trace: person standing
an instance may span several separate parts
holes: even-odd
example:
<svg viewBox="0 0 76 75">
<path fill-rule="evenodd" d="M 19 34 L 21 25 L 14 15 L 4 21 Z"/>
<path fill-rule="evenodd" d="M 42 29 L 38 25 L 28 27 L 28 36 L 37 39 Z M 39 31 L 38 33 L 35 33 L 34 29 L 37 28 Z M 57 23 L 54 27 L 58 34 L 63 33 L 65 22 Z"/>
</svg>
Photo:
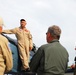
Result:
<svg viewBox="0 0 76 75">
<path fill-rule="evenodd" d="M 13 29 L 7 30 L 3 30 L 2 33 L 11 34 L 15 34 L 17 38 L 18 43 L 19 53 L 22 63 L 22 70 L 24 71 L 28 71 L 30 69 L 29 66 L 29 51 L 32 50 L 33 46 L 32 35 L 31 35 L 29 30 L 27 30 L 25 26 L 26 26 L 27 23 L 26 22 L 24 19 L 21 19 L 20 22 L 20 27 L 15 28 Z"/>
<path fill-rule="evenodd" d="M 0 35 L 0 75 L 5 75 L 3 74 L 11 70 L 13 66 L 13 62 L 12 59 L 13 61 L 12 54 L 12 53 L 8 46 L 8 44 L 9 44 L 7 39 L 3 36 L 2 37 L 1 32 Z M 4 23 L 3 24 L 3 20 L 0 16 L 0 32 L 2 31 Z"/>
<path fill-rule="evenodd" d="M 36 72 L 37 74 L 38 75 L 64 75 L 65 71 L 67 70 L 68 60 L 69 55 L 68 54 L 67 50 L 61 45 L 59 41 L 61 33 L 61 30 L 59 26 L 55 25 L 49 27 L 47 32 L 46 35 L 46 39 L 48 44 L 43 45 L 40 47 L 39 48 L 35 55 L 33 56 L 30 62 L 30 68 L 32 72 Z"/>
</svg>

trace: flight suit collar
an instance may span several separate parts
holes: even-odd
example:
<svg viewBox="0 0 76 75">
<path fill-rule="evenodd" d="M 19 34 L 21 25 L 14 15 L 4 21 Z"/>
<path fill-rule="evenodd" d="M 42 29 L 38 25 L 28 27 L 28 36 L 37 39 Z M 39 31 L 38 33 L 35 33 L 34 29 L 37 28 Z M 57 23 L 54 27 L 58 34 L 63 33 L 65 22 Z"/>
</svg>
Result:
<svg viewBox="0 0 76 75">
<path fill-rule="evenodd" d="M 22 29 L 20 25 L 19 29 Z M 26 30 L 26 27 L 25 28 Z"/>
<path fill-rule="evenodd" d="M 30 31 L 28 30 L 27 30 L 25 26 L 24 30 L 20 27 L 19 28 L 20 32 L 21 30 L 28 32 Z"/>
</svg>

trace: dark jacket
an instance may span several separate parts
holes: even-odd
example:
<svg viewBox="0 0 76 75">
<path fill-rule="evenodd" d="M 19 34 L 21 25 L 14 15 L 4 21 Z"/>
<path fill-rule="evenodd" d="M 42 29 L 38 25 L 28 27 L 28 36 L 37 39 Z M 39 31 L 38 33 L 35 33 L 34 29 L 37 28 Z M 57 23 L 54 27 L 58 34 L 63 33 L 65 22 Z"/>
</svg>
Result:
<svg viewBox="0 0 76 75">
<path fill-rule="evenodd" d="M 65 72 L 67 68 L 68 60 L 68 55 L 69 57 L 68 53 L 64 47 L 60 44 L 58 40 L 54 40 L 48 44 L 42 45 L 38 50 L 31 60 L 30 65 L 31 71 L 38 73 L 36 74 L 39 75 L 64 75 Z"/>
</svg>

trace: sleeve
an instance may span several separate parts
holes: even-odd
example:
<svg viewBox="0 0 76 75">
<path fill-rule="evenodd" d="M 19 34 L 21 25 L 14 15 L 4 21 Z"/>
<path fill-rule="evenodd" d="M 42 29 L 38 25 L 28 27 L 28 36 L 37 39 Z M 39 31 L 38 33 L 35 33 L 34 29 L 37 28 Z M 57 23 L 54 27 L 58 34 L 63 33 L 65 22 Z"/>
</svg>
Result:
<svg viewBox="0 0 76 75">
<path fill-rule="evenodd" d="M 11 70 L 13 66 L 13 60 L 11 50 L 6 57 L 5 55 L 6 63 L 6 68 L 5 72 L 7 72 Z"/>
<path fill-rule="evenodd" d="M 37 70 L 39 66 L 40 61 L 43 54 L 43 50 L 41 50 L 40 47 L 34 56 L 33 56 L 30 62 L 30 68 L 32 72 L 37 72 Z"/>
<path fill-rule="evenodd" d="M 33 48 L 33 43 L 32 36 L 29 32 L 29 47 Z"/>
<path fill-rule="evenodd" d="M 5 61 L 4 62 L 6 66 L 5 71 L 6 72 L 10 71 L 11 70 L 13 66 L 13 62 L 12 53 L 10 49 L 9 50 L 8 45 L 9 44 L 5 43 L 3 45 L 2 43 L 1 50 L 2 48 L 3 57 Z"/>
<path fill-rule="evenodd" d="M 67 62 L 66 66 L 65 71 L 67 71 L 69 59 L 69 55 L 67 51 Z"/>
<path fill-rule="evenodd" d="M 2 30 L 2 33 L 9 34 L 15 34 L 16 32 L 16 28 L 8 30 Z"/>
</svg>

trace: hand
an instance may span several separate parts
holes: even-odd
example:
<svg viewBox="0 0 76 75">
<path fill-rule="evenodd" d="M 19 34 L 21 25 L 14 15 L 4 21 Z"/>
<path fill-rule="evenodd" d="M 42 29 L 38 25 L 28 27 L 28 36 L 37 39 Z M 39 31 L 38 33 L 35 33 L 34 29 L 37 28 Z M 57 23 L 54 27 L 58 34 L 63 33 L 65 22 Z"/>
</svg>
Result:
<svg viewBox="0 0 76 75">
<path fill-rule="evenodd" d="M 71 66 L 72 69 L 76 67 L 75 66 L 74 64 L 72 65 Z"/>
<path fill-rule="evenodd" d="M 29 51 L 33 50 L 32 49 L 32 47 L 29 47 Z"/>
</svg>

